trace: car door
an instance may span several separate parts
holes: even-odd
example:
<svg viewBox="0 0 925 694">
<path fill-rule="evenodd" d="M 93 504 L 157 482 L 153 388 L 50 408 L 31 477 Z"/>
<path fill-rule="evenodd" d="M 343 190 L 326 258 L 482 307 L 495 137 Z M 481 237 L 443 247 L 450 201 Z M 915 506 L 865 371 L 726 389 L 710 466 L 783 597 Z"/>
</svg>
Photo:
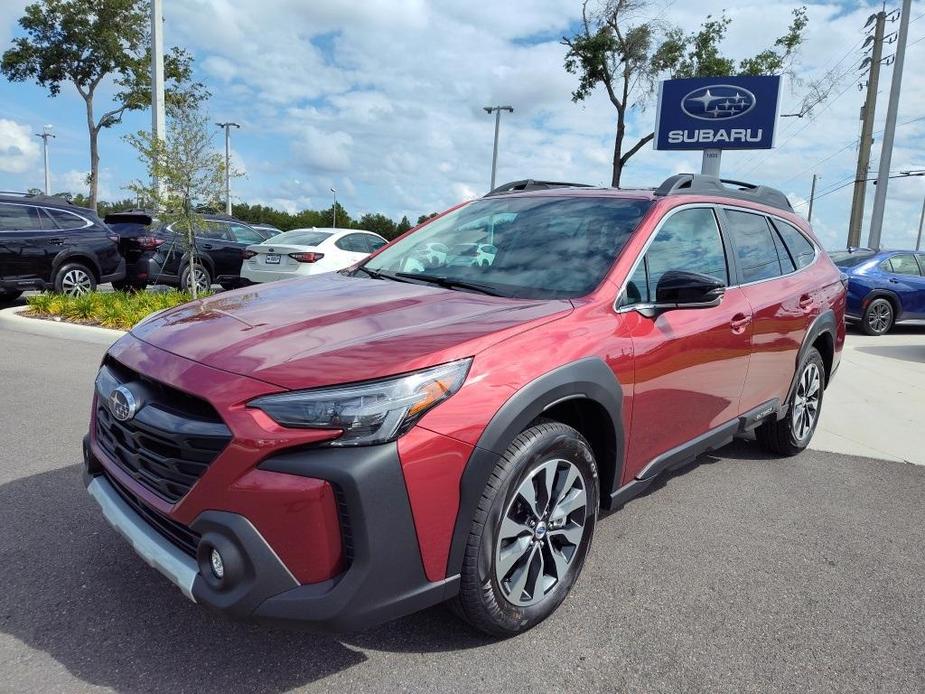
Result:
<svg viewBox="0 0 925 694">
<path fill-rule="evenodd" d="M 743 387 L 741 405 L 744 412 L 763 406 L 770 402 L 785 402 L 796 367 L 797 354 L 810 325 L 825 304 L 817 295 L 820 288 L 813 274 L 797 267 L 798 262 L 805 267 L 815 256 L 815 246 L 811 257 L 795 247 L 793 259 L 769 218 L 760 212 L 736 208 L 724 207 L 722 217 L 734 251 L 740 287 L 751 308 L 753 319 L 750 363 Z M 795 230 L 807 243 L 806 237 Z"/>
<path fill-rule="evenodd" d="M 234 240 L 228 223 L 219 221 L 206 221 L 206 227 L 197 236 L 197 248 L 212 261 L 212 281 L 219 281 L 218 277 L 227 276 L 238 276 L 243 258 L 243 248 Z"/>
<path fill-rule="evenodd" d="M 740 395 L 749 360 L 751 328 L 751 310 L 741 290 L 730 284 L 731 273 L 727 246 L 720 231 L 714 209 L 710 206 L 686 206 L 670 211 L 661 222 L 627 282 L 618 309 L 623 319 L 620 329 L 631 338 L 635 357 L 635 382 L 632 405 L 632 420 L 628 442 L 626 473 L 632 476 L 648 474 L 666 455 L 735 420 L 740 412 Z M 696 272 L 718 278 L 728 286 L 719 306 L 669 310 L 646 316 L 645 307 L 653 303 L 659 278 L 670 270 Z"/>
<path fill-rule="evenodd" d="M 40 250 L 41 243 L 37 243 L 37 237 L 42 236 L 42 220 L 51 221 L 43 217 L 37 207 L 12 203 L 0 203 L 0 279 L 11 282 L 21 282 L 38 279 L 41 275 L 44 252 Z"/>
<path fill-rule="evenodd" d="M 914 254 L 910 253 L 900 253 L 890 257 L 880 266 L 886 271 L 889 283 L 888 288 L 899 296 L 902 307 L 900 318 L 908 318 L 917 317 L 925 314 L 925 280 L 922 276 L 922 272 Z"/>
</svg>

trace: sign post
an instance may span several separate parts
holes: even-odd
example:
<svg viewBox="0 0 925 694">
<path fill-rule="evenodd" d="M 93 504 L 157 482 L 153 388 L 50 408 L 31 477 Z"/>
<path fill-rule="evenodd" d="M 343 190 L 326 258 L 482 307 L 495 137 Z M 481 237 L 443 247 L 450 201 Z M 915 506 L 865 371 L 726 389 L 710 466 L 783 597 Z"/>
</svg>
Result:
<svg viewBox="0 0 925 694">
<path fill-rule="evenodd" d="M 774 145 L 774 132 L 778 114 L 779 96 L 781 80 L 779 76 L 737 77 L 722 77 L 679 79 L 662 81 L 659 88 L 656 130 L 653 146 L 657 150 L 703 150 L 701 173 L 719 177 L 722 151 L 732 149 L 771 149 Z"/>
</svg>

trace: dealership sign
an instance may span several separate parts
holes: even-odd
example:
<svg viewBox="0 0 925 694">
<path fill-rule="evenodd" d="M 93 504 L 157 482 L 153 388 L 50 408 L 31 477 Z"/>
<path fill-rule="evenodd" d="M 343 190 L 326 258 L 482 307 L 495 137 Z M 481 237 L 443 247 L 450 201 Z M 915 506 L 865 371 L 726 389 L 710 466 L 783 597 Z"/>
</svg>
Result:
<svg viewBox="0 0 925 694">
<path fill-rule="evenodd" d="M 755 149 L 770 149 L 774 143 L 774 129 L 778 113 L 780 76 L 757 77 L 722 77 L 667 80 L 660 83 L 654 148 L 658 150 Z"/>
</svg>

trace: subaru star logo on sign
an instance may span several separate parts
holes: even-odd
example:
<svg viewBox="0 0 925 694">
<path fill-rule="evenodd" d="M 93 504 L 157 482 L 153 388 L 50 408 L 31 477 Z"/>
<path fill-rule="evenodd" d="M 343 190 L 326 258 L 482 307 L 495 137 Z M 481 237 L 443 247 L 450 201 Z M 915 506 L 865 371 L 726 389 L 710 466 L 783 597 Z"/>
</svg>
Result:
<svg viewBox="0 0 925 694">
<path fill-rule="evenodd" d="M 756 104 L 756 100 L 751 91 L 738 87 L 723 84 L 697 88 L 688 93 L 681 101 L 682 110 L 691 117 L 706 120 L 726 120 L 736 118 L 750 111 Z"/>
<path fill-rule="evenodd" d="M 749 149 L 767 149 L 773 147 L 774 134 L 779 98 L 780 78 L 776 76 L 764 77 L 727 77 L 668 80 L 660 84 L 658 110 L 654 148 L 660 150 Z"/>
</svg>

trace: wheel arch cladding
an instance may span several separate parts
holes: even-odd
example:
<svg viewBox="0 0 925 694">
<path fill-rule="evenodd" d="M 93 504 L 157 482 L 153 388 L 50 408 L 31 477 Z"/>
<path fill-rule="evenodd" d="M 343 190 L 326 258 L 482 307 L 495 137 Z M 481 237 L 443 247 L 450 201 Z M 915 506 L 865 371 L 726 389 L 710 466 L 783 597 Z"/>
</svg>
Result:
<svg viewBox="0 0 925 694">
<path fill-rule="evenodd" d="M 863 314 L 872 302 L 881 298 L 886 300 L 891 304 L 894 313 L 893 318 L 894 322 L 898 320 L 903 312 L 902 302 L 899 295 L 889 290 L 877 288 L 870 291 L 863 301 L 862 318 Z"/>
<path fill-rule="evenodd" d="M 834 348 L 837 332 L 837 321 L 835 313 L 832 309 L 828 309 L 814 319 L 807 331 L 797 355 L 794 367 L 794 372 L 786 398 L 777 417 L 783 417 L 786 413 L 796 387 L 799 374 L 799 367 L 809 350 L 819 344 L 832 344 L 829 358 L 822 352 L 823 361 L 826 368 L 826 385 L 831 375 L 831 369 L 834 358 Z"/>
<path fill-rule="evenodd" d="M 610 452 L 609 459 L 597 461 L 601 477 L 601 498 L 609 498 L 610 494 L 620 483 L 624 458 L 624 430 L 622 416 L 623 390 L 614 373 L 604 361 L 596 357 L 589 357 L 557 368 L 533 380 L 514 393 L 495 414 L 487 425 L 470 457 L 460 483 L 459 509 L 453 533 L 447 570 L 448 577 L 459 573 L 472 520 L 486 483 L 498 460 L 516 436 L 538 418 L 545 416 L 561 421 L 561 417 L 574 418 L 584 413 L 605 419 L 609 431 L 602 436 L 599 432 L 589 440 L 596 455 L 599 449 Z M 594 426 L 591 422 L 583 421 L 583 427 Z"/>
<path fill-rule="evenodd" d="M 101 277 L 101 271 L 98 262 L 95 257 L 78 249 L 68 251 L 64 251 L 56 257 L 53 266 L 53 276 L 65 265 L 69 263 L 79 263 L 85 265 L 93 274 L 98 283 Z"/>
</svg>

